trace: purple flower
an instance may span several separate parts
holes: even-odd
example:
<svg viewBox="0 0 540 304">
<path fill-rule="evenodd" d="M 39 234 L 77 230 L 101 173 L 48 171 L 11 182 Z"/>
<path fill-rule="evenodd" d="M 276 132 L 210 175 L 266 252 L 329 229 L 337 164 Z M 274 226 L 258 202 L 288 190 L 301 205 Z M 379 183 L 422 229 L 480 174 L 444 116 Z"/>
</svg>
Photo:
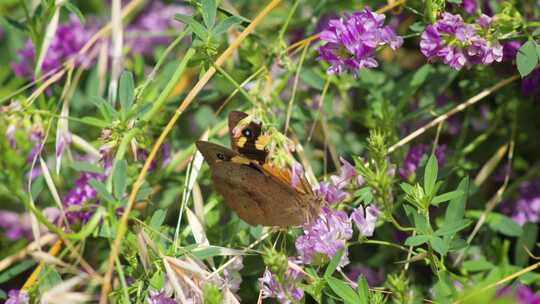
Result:
<svg viewBox="0 0 540 304">
<path fill-rule="evenodd" d="M 72 15 L 67 23 L 59 25 L 45 56 L 40 70 L 45 74 L 56 70 L 62 67 L 63 63 L 73 56 L 76 56 L 79 51 L 90 38 L 96 30 L 92 27 L 84 28 L 77 17 Z M 33 73 L 33 69 L 36 59 L 35 48 L 29 39 L 24 47 L 17 51 L 19 62 L 12 63 L 12 68 L 15 74 L 20 77 L 31 77 Z M 88 66 L 90 62 L 83 57 L 76 59 L 76 63 L 84 66 Z"/>
<path fill-rule="evenodd" d="M 352 281 L 356 282 L 361 274 L 366 278 L 369 286 L 372 287 L 382 284 L 384 281 L 384 274 L 383 269 L 380 268 L 376 271 L 369 267 L 362 265 L 355 265 L 351 266 L 346 276 Z"/>
<path fill-rule="evenodd" d="M 469 14 L 471 15 L 475 14 L 475 13 L 477 9 L 477 4 L 476 0 L 463 0 L 461 5 L 464 10 Z"/>
<path fill-rule="evenodd" d="M 536 96 L 536 94 L 540 89 L 540 69 L 536 69 L 523 79 L 521 83 L 522 93 L 526 96 Z"/>
<path fill-rule="evenodd" d="M 308 264 L 319 258 L 330 259 L 342 248 L 345 252 L 340 263 L 340 267 L 349 263 L 346 251 L 346 243 L 352 236 L 352 225 L 350 219 L 344 211 L 338 211 L 327 207 L 323 207 L 320 214 L 316 220 L 303 226 L 304 234 L 296 239 L 295 245 L 298 252 L 303 263 Z"/>
<path fill-rule="evenodd" d="M 178 302 L 167 295 L 165 291 L 163 289 L 159 292 L 154 291 L 150 290 L 150 296 L 149 301 L 150 299 L 150 304 L 177 304 Z"/>
<path fill-rule="evenodd" d="M 380 210 L 374 205 L 370 204 L 369 206 L 365 208 L 365 213 L 364 209 L 361 205 L 356 209 L 355 209 L 351 215 L 351 219 L 353 220 L 357 227 L 359 231 L 360 235 L 367 237 L 372 237 L 374 231 L 378 216 L 380 215 Z"/>
<path fill-rule="evenodd" d="M 400 47 L 404 40 L 399 36 L 397 36 L 392 28 L 384 25 L 385 15 L 374 13 L 367 7 L 361 12 L 355 12 L 350 15 L 346 13 L 341 19 L 333 19 L 329 21 L 327 27 L 320 34 L 320 39 L 328 43 L 318 48 L 319 58 L 330 63 L 331 65 L 327 72 L 330 74 L 339 74 L 347 70 L 355 73 L 362 68 L 373 68 L 379 66 L 374 56 L 376 48 L 387 44 L 394 50 Z"/>
<path fill-rule="evenodd" d="M 233 258 L 233 262 L 226 267 L 223 271 L 223 277 L 229 289 L 234 293 L 238 291 L 242 282 L 242 277 L 239 272 L 243 267 L 243 259 L 241 255 L 237 257 Z"/>
<path fill-rule="evenodd" d="M 417 144 L 409 149 L 401 168 L 399 170 L 400 175 L 403 179 L 408 180 L 413 176 L 423 157 L 431 150 L 431 146 L 426 144 Z M 435 151 L 435 155 L 438 161 L 439 168 L 444 165 L 446 146 L 441 144 Z"/>
<path fill-rule="evenodd" d="M 0 210 L 0 226 L 5 232 L 5 238 L 12 240 L 18 240 L 22 238 L 25 238 L 29 240 L 33 239 L 32 228 L 32 224 L 31 217 L 30 213 L 18 213 L 11 211 L 4 210 Z M 56 208 L 52 207 L 48 207 L 43 210 L 44 214 L 49 221 L 54 223 L 59 216 L 61 212 Z M 42 231 L 46 231 L 45 227 L 40 227 Z"/>
<path fill-rule="evenodd" d="M 23 291 L 15 289 L 13 289 L 8 292 L 8 298 L 5 304 L 24 304 L 29 303 L 29 297 L 27 293 Z"/>
<path fill-rule="evenodd" d="M 304 274 L 290 266 L 290 264 L 298 265 L 298 261 L 289 259 L 289 266 L 286 272 L 282 277 L 273 273 L 267 269 L 259 280 L 261 284 L 261 289 L 263 298 L 276 298 L 279 303 L 287 304 L 296 302 L 302 299 L 304 295 L 304 291 L 296 285 L 302 281 Z"/>
<path fill-rule="evenodd" d="M 521 225 L 525 224 L 527 222 L 536 223 L 540 223 L 540 179 L 536 179 L 531 180 L 522 182 L 519 186 L 519 196 L 518 200 L 513 203 L 511 212 L 512 219 L 516 222 Z"/>
<path fill-rule="evenodd" d="M 302 165 L 296 162 L 294 162 L 292 166 L 291 173 L 291 185 L 294 187 L 298 186 L 300 184 L 301 180 L 301 178 L 303 175 L 304 174 Z"/>
<path fill-rule="evenodd" d="M 130 46 L 133 53 L 144 55 L 152 55 L 155 48 L 161 45 L 166 45 L 172 42 L 172 38 L 183 29 L 184 25 L 180 22 L 174 20 L 174 16 L 178 13 L 186 14 L 187 12 L 183 6 L 169 5 L 165 5 L 160 1 L 152 1 L 126 30 L 126 44 Z M 170 30 L 174 32 L 171 34 L 164 33 Z"/>
<path fill-rule="evenodd" d="M 487 40 L 487 33 L 491 24 L 491 18 L 485 15 L 480 16 L 477 20 L 479 26 L 465 23 L 460 15 L 453 15 L 445 12 L 435 24 L 427 26 L 425 31 L 422 33 L 420 45 L 422 53 L 431 61 L 440 58 L 446 64 L 457 70 L 459 70 L 467 64 L 490 64 L 494 62 L 501 62 L 503 57 L 503 48 L 497 40 Z"/>
<path fill-rule="evenodd" d="M 323 198 L 327 203 L 331 204 L 338 203 L 342 201 L 348 197 L 348 193 L 344 191 L 337 186 L 332 183 L 328 182 L 321 182 L 318 188 L 314 191 L 316 196 L 319 198 Z"/>
<path fill-rule="evenodd" d="M 12 124 L 8 126 L 5 132 L 5 135 L 8 140 L 9 144 L 12 149 L 16 149 L 16 141 L 15 136 L 16 126 L 13 124 Z"/>
<path fill-rule="evenodd" d="M 518 51 L 522 44 L 518 41 L 510 41 L 503 44 L 503 61 L 511 61 L 515 59 Z"/>
<path fill-rule="evenodd" d="M 497 298 L 514 298 L 516 304 L 540 304 L 540 295 L 535 294 L 530 288 L 525 285 L 519 284 L 516 287 L 508 286 L 497 290 L 496 295 Z"/>
<path fill-rule="evenodd" d="M 476 20 L 476 21 L 483 29 L 487 29 L 491 26 L 492 20 L 493 19 L 489 16 L 485 14 L 481 14 Z"/>
<path fill-rule="evenodd" d="M 357 172 L 355 167 L 342 157 L 340 159 L 342 165 L 341 170 L 341 174 L 338 176 L 335 175 L 330 177 L 332 184 L 341 189 L 348 185 L 352 180 L 356 178 L 357 184 L 362 185 L 364 181 L 362 177 Z"/>
</svg>

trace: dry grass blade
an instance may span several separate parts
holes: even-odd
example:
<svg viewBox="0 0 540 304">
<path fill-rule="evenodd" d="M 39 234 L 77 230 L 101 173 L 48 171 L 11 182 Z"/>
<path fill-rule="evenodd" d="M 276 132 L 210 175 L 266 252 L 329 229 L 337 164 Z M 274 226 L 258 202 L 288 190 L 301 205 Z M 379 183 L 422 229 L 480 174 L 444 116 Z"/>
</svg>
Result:
<svg viewBox="0 0 540 304">
<path fill-rule="evenodd" d="M 138 254 L 140 257 L 143 267 L 145 271 L 148 271 L 150 263 L 150 258 L 148 254 L 148 250 L 146 244 L 143 233 L 145 233 L 142 231 L 138 233 L 137 234 L 137 238 Z"/>
<path fill-rule="evenodd" d="M 122 57 L 123 35 L 122 23 L 121 8 L 121 0 L 112 0 L 112 12 L 111 16 L 112 32 L 112 50 L 111 71 L 111 75 L 109 87 L 109 101 L 114 105 L 116 102 L 117 93 L 118 89 L 118 79 L 120 75 L 122 68 Z"/>
<path fill-rule="evenodd" d="M 514 76 L 504 79 L 499 82 L 491 87 L 485 89 L 481 92 L 462 103 L 445 113 L 441 115 L 405 137 L 389 148 L 387 153 L 389 154 L 408 143 L 417 137 L 421 135 L 433 127 L 445 121 L 454 115 L 477 103 L 479 101 L 508 85 L 521 78 L 519 75 L 514 75 Z"/>
<path fill-rule="evenodd" d="M 186 298 L 179 281 L 178 282 L 178 278 L 173 270 L 170 265 L 168 261 L 167 257 L 163 257 L 163 263 L 166 271 L 167 277 L 173 288 L 177 297 L 181 304 L 182 303 L 186 303 Z"/>
<path fill-rule="evenodd" d="M 540 262 L 538 262 L 528 267 L 509 275 L 502 279 L 498 281 L 488 285 L 482 288 L 478 291 L 470 294 L 459 300 L 454 302 L 454 304 L 464 303 L 465 301 L 466 300 L 474 296 L 482 293 L 493 288 L 501 285 L 507 282 L 519 277 L 540 267 Z"/>
<path fill-rule="evenodd" d="M 507 151 L 508 145 L 502 145 L 496 152 L 485 164 L 481 169 L 475 178 L 474 181 L 475 186 L 479 186 L 483 184 L 483 183 L 491 174 L 496 168 Z"/>
<path fill-rule="evenodd" d="M 197 216 L 188 208 L 186 208 L 186 213 L 188 220 L 189 225 L 191 228 L 194 237 L 197 244 L 202 245 L 208 246 L 210 245 L 205 233 L 204 227 L 203 226 L 200 222 Z"/>
<path fill-rule="evenodd" d="M 38 240 L 33 241 L 24 248 L 18 252 L 12 255 L 6 257 L 0 260 L 0 272 L 1 272 L 9 267 L 13 264 L 23 259 L 33 252 L 37 250 L 42 246 L 50 243 L 56 240 L 57 236 L 54 234 L 49 233 L 44 235 Z"/>
<path fill-rule="evenodd" d="M 31 254 L 35 259 L 48 265 L 54 265 L 66 268 L 68 268 L 72 266 L 68 264 L 56 257 L 46 253 L 42 251 L 35 251 L 37 252 L 31 253 Z"/>
<path fill-rule="evenodd" d="M 81 292 L 75 292 L 71 291 L 78 285 L 87 280 L 87 276 L 83 274 L 77 276 L 63 282 L 59 284 L 47 291 L 43 293 L 41 299 L 41 303 L 45 304 L 66 303 L 87 303 L 92 299 L 92 295 Z"/>
<path fill-rule="evenodd" d="M 46 28 L 45 35 L 42 43 L 41 48 L 36 64 L 34 74 L 39 75 L 40 74 L 41 66 L 43 62 L 51 44 L 54 38 L 58 27 L 59 21 L 60 9 L 61 7 L 59 1 L 56 0 L 54 13 L 49 23 Z"/>
<path fill-rule="evenodd" d="M 100 304 L 104 304 L 108 302 L 108 295 L 111 288 L 110 284 L 115 261 L 118 255 L 122 241 L 127 230 L 127 224 L 130 212 L 132 209 L 139 191 L 152 162 L 155 158 L 160 148 L 166 137 L 170 132 L 180 116 L 193 101 L 198 94 L 210 79 L 217 71 L 212 65 L 200 79 L 177 109 L 175 113 L 168 123 L 155 143 L 137 179 L 133 185 L 125 210 L 121 218 L 106 267 L 107 271 L 105 276 L 100 299 Z M 221 66 L 232 54 L 240 45 L 247 36 L 254 31 L 255 27 L 265 18 L 267 14 L 279 4 L 282 0 L 272 0 L 253 20 L 251 24 L 247 27 L 242 32 L 216 60 L 215 66 Z"/>
</svg>

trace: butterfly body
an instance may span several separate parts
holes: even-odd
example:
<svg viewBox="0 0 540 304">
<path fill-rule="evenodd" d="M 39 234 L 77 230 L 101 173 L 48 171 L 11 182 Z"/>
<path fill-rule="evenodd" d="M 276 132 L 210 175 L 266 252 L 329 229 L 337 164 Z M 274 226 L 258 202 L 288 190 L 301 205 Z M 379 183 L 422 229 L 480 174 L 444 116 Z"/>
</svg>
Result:
<svg viewBox="0 0 540 304">
<path fill-rule="evenodd" d="M 277 168 L 265 163 L 266 155 L 264 155 L 264 161 L 260 158 L 252 158 L 252 154 L 244 153 L 236 145 L 241 136 L 234 137 L 231 131 L 231 140 L 236 151 L 205 141 L 200 141 L 196 143 L 198 149 L 203 155 L 211 170 L 212 180 L 216 190 L 222 195 L 227 205 L 237 213 L 240 218 L 251 225 L 278 226 L 283 227 L 300 225 L 309 221 L 319 213 L 320 204 L 306 181 L 302 178 L 300 185 L 292 186 L 289 170 Z M 233 131 L 239 120 L 234 120 L 242 112 L 234 112 L 229 117 L 229 126 Z M 254 143 L 246 147 L 252 150 L 260 150 L 255 148 L 255 142 L 259 139 L 250 137 L 243 143 Z M 262 149 L 260 155 L 267 154 L 266 150 Z M 250 127 L 251 122 L 242 127 Z"/>
</svg>

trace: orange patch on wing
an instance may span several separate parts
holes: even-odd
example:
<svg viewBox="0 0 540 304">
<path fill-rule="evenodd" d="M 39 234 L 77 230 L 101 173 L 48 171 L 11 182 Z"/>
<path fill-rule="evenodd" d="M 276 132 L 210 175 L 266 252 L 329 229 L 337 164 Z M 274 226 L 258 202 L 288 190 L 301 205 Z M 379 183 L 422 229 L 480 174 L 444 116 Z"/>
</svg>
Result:
<svg viewBox="0 0 540 304">
<path fill-rule="evenodd" d="M 253 162 L 247 158 L 240 156 L 233 156 L 235 157 L 231 158 L 231 162 L 239 164 L 243 164 L 248 165 Z"/>
</svg>

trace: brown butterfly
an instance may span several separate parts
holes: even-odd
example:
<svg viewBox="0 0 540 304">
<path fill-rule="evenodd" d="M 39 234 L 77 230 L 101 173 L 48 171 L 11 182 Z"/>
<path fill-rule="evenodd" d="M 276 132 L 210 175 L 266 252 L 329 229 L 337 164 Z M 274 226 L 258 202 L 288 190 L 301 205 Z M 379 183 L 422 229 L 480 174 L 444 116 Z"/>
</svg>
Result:
<svg viewBox="0 0 540 304">
<path fill-rule="evenodd" d="M 224 198 L 226 204 L 236 212 L 240 218 L 252 225 L 275 226 L 285 227 L 304 224 L 319 214 L 320 202 L 315 196 L 306 180 L 302 176 L 297 186 L 292 185 L 290 172 L 285 169 L 277 168 L 267 163 L 261 162 L 262 155 L 266 161 L 267 153 L 259 152 L 257 148 L 257 137 L 249 136 L 240 132 L 246 140 L 231 135 L 233 147 L 237 147 L 238 152 L 213 143 L 202 141 L 196 142 L 197 147 L 210 167 L 213 181 L 215 188 Z M 229 117 L 234 119 L 229 121 L 229 127 L 234 130 L 238 126 L 238 122 L 244 118 L 237 119 L 241 112 L 233 112 Z M 251 122 L 245 125 L 250 128 L 254 127 L 253 131 L 260 130 L 261 124 L 251 125 Z M 238 141 L 243 142 L 244 145 L 237 146 Z M 258 158 L 249 158 L 253 154 Z M 245 154 L 240 151 L 249 152 Z"/>
</svg>

